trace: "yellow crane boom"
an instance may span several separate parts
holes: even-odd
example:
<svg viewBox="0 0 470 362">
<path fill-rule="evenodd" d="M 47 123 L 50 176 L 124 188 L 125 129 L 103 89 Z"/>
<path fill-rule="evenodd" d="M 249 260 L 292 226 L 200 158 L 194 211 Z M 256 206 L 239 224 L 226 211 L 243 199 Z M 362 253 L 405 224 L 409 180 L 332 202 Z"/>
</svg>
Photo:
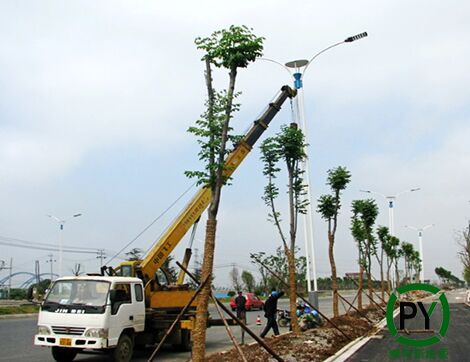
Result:
<svg viewBox="0 0 470 362">
<path fill-rule="evenodd" d="M 191 227 L 199 218 L 210 203 L 212 197 L 210 188 L 202 186 L 196 194 L 162 236 L 159 240 L 146 255 L 144 259 L 139 263 L 133 263 L 135 269 L 133 275 L 141 275 L 146 283 L 154 279 L 157 271 L 164 263 L 170 254 L 178 244 Z M 267 128 L 271 121 L 281 108 L 286 99 L 295 97 L 297 91 L 287 86 L 283 86 L 280 93 L 274 101 L 268 107 L 259 119 L 255 120 L 250 129 L 227 157 L 224 175 L 230 177 L 251 150 L 253 146 Z"/>
</svg>

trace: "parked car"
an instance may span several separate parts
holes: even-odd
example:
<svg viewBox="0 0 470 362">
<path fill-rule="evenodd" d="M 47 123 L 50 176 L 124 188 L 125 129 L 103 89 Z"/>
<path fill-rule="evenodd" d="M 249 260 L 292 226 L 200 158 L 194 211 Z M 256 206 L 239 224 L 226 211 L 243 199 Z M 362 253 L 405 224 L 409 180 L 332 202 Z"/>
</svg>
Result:
<svg viewBox="0 0 470 362">
<path fill-rule="evenodd" d="M 260 299 L 253 293 L 245 293 L 244 296 L 246 299 L 245 307 L 247 311 L 253 310 L 256 309 L 263 310 L 264 306 L 264 302 Z M 233 312 L 236 310 L 236 305 L 235 300 L 236 296 L 230 300 L 230 306 Z"/>
</svg>

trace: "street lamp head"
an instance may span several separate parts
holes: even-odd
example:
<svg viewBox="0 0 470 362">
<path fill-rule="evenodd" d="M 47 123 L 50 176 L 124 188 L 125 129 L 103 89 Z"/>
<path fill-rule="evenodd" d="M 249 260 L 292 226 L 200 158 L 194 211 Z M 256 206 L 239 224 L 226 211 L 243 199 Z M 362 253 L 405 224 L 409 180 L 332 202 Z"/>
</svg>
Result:
<svg viewBox="0 0 470 362">
<path fill-rule="evenodd" d="M 358 190 L 361 192 L 367 193 L 371 193 L 371 191 L 369 190 Z"/>
<path fill-rule="evenodd" d="M 294 69 L 300 68 L 306 66 L 309 62 L 308 60 L 304 59 L 299 59 L 301 60 L 296 60 L 285 63 L 285 66 L 289 68 L 296 68 Z"/>
<path fill-rule="evenodd" d="M 421 189 L 419 188 L 414 188 L 409 191 L 411 192 L 418 191 Z"/>
<path fill-rule="evenodd" d="M 368 36 L 367 32 L 364 32 L 353 36 L 351 36 L 345 39 L 344 42 L 352 42 L 363 38 Z"/>
<path fill-rule="evenodd" d="M 73 217 L 78 217 L 83 215 L 80 213 L 76 214 L 74 214 Z"/>
</svg>

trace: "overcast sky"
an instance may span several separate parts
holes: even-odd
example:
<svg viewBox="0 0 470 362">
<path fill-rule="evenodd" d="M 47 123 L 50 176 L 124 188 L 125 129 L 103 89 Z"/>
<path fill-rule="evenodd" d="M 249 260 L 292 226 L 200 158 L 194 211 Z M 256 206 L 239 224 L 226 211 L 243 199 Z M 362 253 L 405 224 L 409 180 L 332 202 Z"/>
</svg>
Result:
<svg viewBox="0 0 470 362">
<path fill-rule="evenodd" d="M 462 268 L 457 257 L 456 232 L 464 228 L 470 215 L 468 184 L 470 177 L 469 70 L 470 4 L 460 1 L 361 1 L 297 2 L 294 7 L 283 1 L 240 1 L 233 3 L 218 1 L 0 1 L 0 241 L 12 238 L 41 243 L 58 243 L 57 224 L 45 214 L 66 218 L 79 212 L 83 215 L 66 223 L 63 235 L 65 245 L 106 249 L 109 257 L 127 244 L 192 184 L 182 172 L 199 168 L 196 140 L 186 132 L 203 110 L 205 91 L 201 55 L 192 40 L 233 24 L 251 26 L 256 34 L 265 37 L 264 57 L 281 62 L 310 57 L 318 51 L 351 35 L 367 31 L 369 38 L 335 48 L 315 59 L 305 76 L 305 103 L 310 139 L 309 155 L 314 199 L 325 191 L 326 170 L 340 165 L 348 167 L 353 180 L 345 192 L 335 250 L 339 275 L 357 270 L 356 249 L 349 231 L 351 201 L 366 196 L 358 190 L 367 189 L 390 195 L 418 186 L 422 191 L 402 195 L 396 202 L 395 229 L 397 236 L 417 246 L 417 233 L 403 227 L 436 224 L 424 234 L 425 278 L 435 279 L 434 267 L 441 266 L 461 277 Z M 216 285 L 226 284 L 230 262 L 255 270 L 248 257 L 250 252 L 271 252 L 281 244 L 272 225 L 266 221 L 267 210 L 261 199 L 264 183 L 257 148 L 234 174 L 233 185 L 224 190 L 219 215 L 216 263 Z M 283 85 L 292 81 L 280 66 L 261 60 L 239 73 L 237 88 L 241 92 L 242 109 L 233 122 L 236 131 L 244 131 Z M 14 259 L 14 271 L 34 271 L 34 260 L 40 260 L 41 272 L 49 271 L 48 251 L 0 245 L 0 260 Z M 314 214 L 316 266 L 319 277 L 329 275 L 325 222 Z M 196 189 L 192 189 L 181 201 L 131 246 L 148 249 Z M 99 264 L 94 254 L 64 254 L 64 272 L 81 262 L 88 273 L 96 270 Z M 288 103 L 266 133 L 273 136 L 281 124 L 292 122 Z M 387 202 L 378 196 L 381 211 L 377 224 L 388 225 Z M 217 87 L 225 87 L 226 74 L 217 74 Z M 198 230 L 197 241 L 204 238 L 204 220 Z M 175 252 L 178 258 L 187 243 L 185 239 Z M 298 234 L 303 253 L 303 233 Z M 201 240 L 194 245 L 202 252 Z"/>
</svg>

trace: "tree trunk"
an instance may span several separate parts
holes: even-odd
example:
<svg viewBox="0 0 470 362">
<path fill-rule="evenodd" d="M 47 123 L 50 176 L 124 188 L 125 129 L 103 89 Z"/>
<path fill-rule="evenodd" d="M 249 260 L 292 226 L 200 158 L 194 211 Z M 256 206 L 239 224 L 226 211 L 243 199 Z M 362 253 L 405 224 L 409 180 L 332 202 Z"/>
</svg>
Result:
<svg viewBox="0 0 470 362">
<path fill-rule="evenodd" d="M 330 232 L 328 236 L 329 242 L 329 257 L 331 269 L 332 277 L 332 282 L 333 304 L 333 313 L 334 317 L 339 317 L 338 300 L 337 275 L 336 266 L 335 264 L 333 248 L 334 246 L 334 236 Z"/>
<path fill-rule="evenodd" d="M 215 247 L 215 239 L 217 222 L 214 216 L 209 215 L 206 226 L 206 235 L 202 268 L 201 280 L 205 280 L 207 277 L 211 278 L 202 290 L 198 298 L 195 328 L 193 332 L 193 337 L 192 360 L 195 362 L 203 362 L 205 357 L 205 346 L 208 310 L 208 304 L 212 283 L 212 275 Z"/>
<path fill-rule="evenodd" d="M 391 278 L 390 274 L 391 264 L 387 258 L 387 287 L 388 293 L 390 296 L 391 292 Z"/>
<path fill-rule="evenodd" d="M 399 258 L 395 259 L 395 270 L 396 278 L 395 285 L 396 283 L 396 288 L 398 288 L 400 284 L 399 277 L 398 263 L 398 259 Z"/>
<path fill-rule="evenodd" d="M 363 282 L 363 278 L 364 268 L 361 262 L 360 267 L 359 273 L 358 290 L 358 299 L 357 297 L 358 303 L 358 309 L 361 310 L 362 310 L 363 307 L 362 302 Z"/>
<path fill-rule="evenodd" d="M 374 304 L 373 301 L 374 300 L 373 291 L 372 278 L 370 270 L 370 267 L 369 270 L 367 272 L 367 280 L 369 299 L 369 306 L 371 306 L 371 308 Z"/>
<path fill-rule="evenodd" d="M 382 300 L 385 300 L 385 291 L 384 278 L 383 265 L 381 262 L 380 266 L 381 284 L 381 294 Z"/>
<path fill-rule="evenodd" d="M 296 312 L 297 307 L 296 298 L 297 285 L 296 284 L 296 275 L 295 258 L 294 253 L 290 250 L 286 250 L 287 260 L 288 260 L 289 278 L 289 301 L 291 313 L 291 321 L 292 331 L 295 333 L 300 333 L 300 329 Z"/>
<path fill-rule="evenodd" d="M 381 294 L 382 300 L 385 300 L 385 294 L 384 275 L 384 270 L 383 266 L 384 258 L 384 249 L 382 244 L 381 249 L 381 255 L 379 263 L 380 267 L 381 286 Z"/>
</svg>

